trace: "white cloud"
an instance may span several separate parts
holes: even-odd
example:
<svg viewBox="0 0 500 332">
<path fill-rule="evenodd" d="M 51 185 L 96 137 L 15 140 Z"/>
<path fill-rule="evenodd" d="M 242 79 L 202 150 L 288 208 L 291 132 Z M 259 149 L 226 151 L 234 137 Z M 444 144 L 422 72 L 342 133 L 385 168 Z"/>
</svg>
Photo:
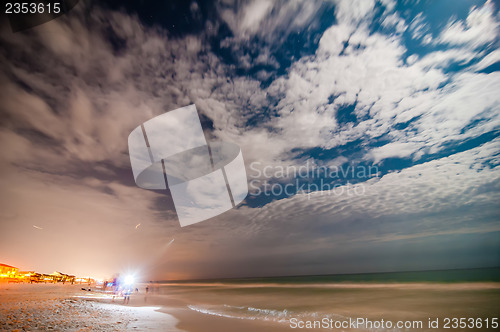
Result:
<svg viewBox="0 0 500 332">
<path fill-rule="evenodd" d="M 244 15 L 239 27 L 243 31 L 247 31 L 254 32 L 259 29 L 259 25 L 266 15 L 268 15 L 271 10 L 273 5 L 272 1 L 266 0 L 256 0 L 246 6 L 243 10 Z"/>
<path fill-rule="evenodd" d="M 375 1 L 371 0 L 358 0 L 354 1 L 336 1 L 336 11 L 335 15 L 341 24 L 356 24 L 365 19 L 373 14 L 373 10 L 375 5 Z"/>
<path fill-rule="evenodd" d="M 316 24 L 314 17 L 325 3 L 316 0 L 284 1 L 253 0 L 241 5 L 237 2 L 224 3 L 224 2 L 218 4 L 218 9 L 221 16 L 231 29 L 235 35 L 236 41 L 249 38 L 254 35 L 258 35 L 264 39 L 285 38 L 291 32 L 305 27 L 312 24 Z"/>
<path fill-rule="evenodd" d="M 405 49 L 401 37 L 368 32 L 368 28 L 355 19 L 365 15 L 351 8 L 348 3 L 340 6 L 337 12 L 339 23 L 326 30 L 321 39 L 315 55 L 306 57 L 293 64 L 287 76 L 274 81 L 267 91 L 272 97 L 280 100 L 276 108 L 280 117 L 269 120 L 266 125 L 276 130 L 280 134 L 266 133 L 259 129 L 246 128 L 241 141 L 252 141 L 254 136 L 265 137 L 267 149 L 274 151 L 274 157 L 260 149 L 260 153 L 272 164 L 292 162 L 287 152 L 298 147 L 305 149 L 318 146 L 328 149 L 362 138 L 368 140 L 385 135 L 392 140 L 394 146 L 405 147 L 402 151 L 392 154 L 385 151 L 391 146 L 368 152 L 368 156 L 377 156 L 377 161 L 386 156 L 408 157 L 420 150 L 414 157 L 439 151 L 446 142 L 463 140 L 493 130 L 499 121 L 498 110 L 499 101 L 495 96 L 498 88 L 496 74 L 476 74 L 466 71 L 454 74 L 446 74 L 443 69 L 452 64 L 465 64 L 484 55 L 466 48 L 432 52 L 419 60 L 415 55 L 404 64 Z M 339 126 L 336 120 L 336 112 L 341 105 L 356 103 L 355 114 L 364 120 L 354 125 Z M 462 132 L 469 123 L 482 117 L 487 124 Z M 394 131 L 394 125 L 419 118 L 406 129 Z M 347 16 L 345 11 L 354 10 Z M 330 97 L 335 97 L 331 105 Z"/>
<path fill-rule="evenodd" d="M 370 156 L 376 164 L 382 160 L 388 158 L 394 157 L 403 158 L 411 156 L 415 152 L 423 146 L 413 143 L 406 143 L 392 142 L 394 143 L 389 143 L 380 147 L 375 148 L 370 151 Z"/>
<path fill-rule="evenodd" d="M 390 29 L 395 29 L 397 33 L 403 33 L 407 28 L 407 26 L 404 19 L 403 19 L 396 13 L 394 13 L 390 15 L 386 15 L 381 24 L 384 27 Z"/>
<path fill-rule="evenodd" d="M 429 68 L 445 68 L 452 64 L 466 64 L 470 61 L 480 56 L 478 53 L 460 49 L 449 49 L 444 51 L 436 51 L 429 54 L 425 56 L 419 60 L 418 65 L 426 69 Z"/>
<path fill-rule="evenodd" d="M 335 12 L 338 23 L 327 29 L 320 39 L 319 46 L 314 55 L 305 57 L 291 65 L 287 75 L 276 80 L 265 90 L 261 89 L 258 82 L 248 78 L 235 80 L 229 84 L 222 83 L 211 95 L 195 99 L 215 121 L 216 134 L 219 138 L 235 141 L 242 146 L 247 163 L 258 160 L 264 165 L 287 165 L 303 161 L 293 160 L 292 149 L 320 147 L 328 149 L 359 139 L 367 141 L 385 135 L 397 146 L 406 148 L 392 154 L 383 151 L 391 146 L 368 152 L 365 157 L 381 161 L 384 155 L 418 158 L 427 153 L 437 153 L 446 142 L 464 140 L 492 130 L 498 122 L 495 75 L 483 75 L 468 73 L 447 74 L 443 71 L 448 65 L 466 63 L 485 55 L 467 48 L 432 52 L 420 59 L 416 56 L 410 57 L 406 65 L 403 61 L 406 50 L 401 36 L 370 33 L 366 23 L 371 19 L 370 3 L 360 9 L 349 3 L 340 3 Z M 341 106 L 357 103 L 354 112 L 361 122 L 340 126 L 336 121 L 337 111 Z M 280 100 L 274 110 L 280 117 L 262 117 L 258 127 L 243 125 L 247 119 L 260 113 L 273 100 Z M 460 131 L 472 121 L 483 117 L 485 123 L 465 132 Z M 394 130 L 395 125 L 419 118 L 406 129 Z M 251 33 L 273 32 L 262 22 L 260 29 Z M 393 14 L 384 14 L 386 19 L 392 16 L 393 24 L 403 23 Z M 262 52 L 269 58 L 268 49 Z M 235 42 L 227 40 L 228 46 Z"/>
<path fill-rule="evenodd" d="M 299 194 L 289 198 L 273 202 L 261 208 L 253 223 L 262 224 L 262 232 L 279 227 L 284 222 L 293 233 L 293 224 L 298 227 L 314 224 L 333 224 L 352 219 L 356 215 L 369 216 L 370 219 L 382 219 L 391 216 L 406 216 L 398 218 L 398 229 L 386 229 L 386 236 L 410 229 L 417 237 L 420 232 L 426 233 L 431 228 L 459 232 L 462 227 L 470 227 L 474 229 L 483 229 L 487 232 L 491 231 L 491 221 L 477 219 L 475 223 L 469 224 L 469 216 L 445 223 L 438 218 L 431 218 L 428 225 L 420 224 L 414 230 L 410 225 L 415 221 L 409 217 L 413 214 L 438 214 L 465 205 L 471 209 L 475 206 L 488 206 L 500 197 L 499 193 L 486 190 L 489 186 L 495 186 L 500 180 L 498 169 L 500 162 L 496 154 L 500 146 L 500 140 L 496 139 L 479 147 L 450 156 L 417 165 L 354 185 L 340 187 L 331 191 L 315 192 L 308 194 Z M 377 234 L 368 232 L 365 236 L 377 238 Z M 360 235 L 359 241 L 368 241 L 370 239 Z M 399 146 L 399 151 L 405 150 Z M 329 232 L 326 236 L 332 236 Z M 351 187 L 351 191 L 346 190 Z"/>
<path fill-rule="evenodd" d="M 478 63 L 473 66 L 474 70 L 479 71 L 488 67 L 496 63 L 500 62 L 500 50 L 495 50 L 483 57 Z"/>
<path fill-rule="evenodd" d="M 439 37 L 439 42 L 453 45 L 464 45 L 473 48 L 477 48 L 492 42 L 498 37 L 499 30 L 499 24 L 494 14 L 495 10 L 494 5 L 491 1 L 487 1 L 482 7 L 476 8 L 472 8 L 465 22 L 459 20 L 450 22 L 445 30 L 441 34 Z"/>
<path fill-rule="evenodd" d="M 422 12 L 418 14 L 417 14 L 413 20 L 412 21 L 409 28 L 412 34 L 412 38 L 417 40 L 422 38 L 423 37 L 425 33 L 427 33 L 429 28 L 428 27 L 425 21 L 425 18 Z"/>
</svg>

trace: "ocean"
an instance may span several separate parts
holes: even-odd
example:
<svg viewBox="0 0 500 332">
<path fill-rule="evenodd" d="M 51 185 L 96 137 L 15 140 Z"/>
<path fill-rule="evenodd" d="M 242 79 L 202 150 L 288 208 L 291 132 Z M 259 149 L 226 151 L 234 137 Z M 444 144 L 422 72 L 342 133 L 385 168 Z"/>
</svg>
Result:
<svg viewBox="0 0 500 332">
<path fill-rule="evenodd" d="M 176 303 L 199 313 L 232 319 L 265 321 L 283 327 L 349 330 L 394 331 L 417 330 L 424 331 L 448 330 L 456 326 L 458 330 L 466 324 L 466 328 L 492 328 L 499 317 L 500 309 L 500 268 L 483 268 L 478 269 L 336 275 L 204 280 L 190 281 L 167 281 L 150 284 L 151 298 L 147 302 L 164 303 Z"/>
</svg>

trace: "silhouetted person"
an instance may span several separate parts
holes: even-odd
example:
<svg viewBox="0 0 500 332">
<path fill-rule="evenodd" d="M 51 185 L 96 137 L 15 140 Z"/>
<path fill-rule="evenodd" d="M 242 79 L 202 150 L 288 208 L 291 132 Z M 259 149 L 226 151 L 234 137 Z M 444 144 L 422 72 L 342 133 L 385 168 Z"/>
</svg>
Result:
<svg viewBox="0 0 500 332">
<path fill-rule="evenodd" d="M 128 304 L 130 299 L 130 295 L 132 291 L 132 289 L 131 288 L 127 288 L 126 290 L 125 288 L 124 295 L 124 303 Z"/>
</svg>

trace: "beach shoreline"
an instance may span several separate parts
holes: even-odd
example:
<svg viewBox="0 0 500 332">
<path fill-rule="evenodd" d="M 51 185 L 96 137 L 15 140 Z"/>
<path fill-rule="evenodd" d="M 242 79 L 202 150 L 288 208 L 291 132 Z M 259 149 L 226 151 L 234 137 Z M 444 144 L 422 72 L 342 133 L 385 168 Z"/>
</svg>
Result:
<svg viewBox="0 0 500 332">
<path fill-rule="evenodd" d="M 154 295 L 149 295 L 150 304 L 145 300 L 145 293 L 133 294 L 129 303 L 124 305 L 123 297 L 117 297 L 94 290 L 90 291 L 85 291 L 80 288 L 92 289 L 92 286 L 82 285 L 40 284 L 10 284 L 2 283 L 0 287 L 0 331 L 117 331 L 134 330 L 141 331 L 145 330 L 162 331 L 225 331 L 229 330 L 248 331 L 276 331 L 285 330 L 277 326 L 270 326 L 261 322 L 242 321 L 201 314 L 191 310 L 181 301 L 173 299 L 169 305 L 153 303 Z"/>
<path fill-rule="evenodd" d="M 134 329 L 139 330 L 161 330 L 176 331 L 177 319 L 170 315 L 158 312 L 158 307 L 144 306 L 132 306 L 120 305 L 120 300 L 110 304 L 97 298 L 92 299 L 81 294 L 96 293 L 81 290 L 81 285 L 43 284 L 1 284 L 0 289 L 0 330 L 15 331 L 99 331 L 117 331 Z"/>
</svg>

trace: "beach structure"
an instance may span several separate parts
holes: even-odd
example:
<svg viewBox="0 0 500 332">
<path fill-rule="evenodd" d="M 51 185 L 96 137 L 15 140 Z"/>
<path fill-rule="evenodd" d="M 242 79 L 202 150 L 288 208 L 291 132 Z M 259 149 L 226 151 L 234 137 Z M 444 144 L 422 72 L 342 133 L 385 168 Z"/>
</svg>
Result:
<svg viewBox="0 0 500 332">
<path fill-rule="evenodd" d="M 66 283 L 84 283 L 91 284 L 96 283 L 94 279 L 88 277 L 84 278 L 77 278 L 76 276 L 56 271 L 50 274 L 39 273 L 34 271 L 19 271 L 19 268 L 5 264 L 0 263 L 0 281 L 9 282 L 16 282 L 39 283 L 59 283 L 57 282 Z"/>
<path fill-rule="evenodd" d="M 43 283 L 55 283 L 59 282 L 66 283 L 74 283 L 76 279 L 75 275 L 71 275 L 56 271 L 50 274 L 46 274 L 38 273 L 34 271 L 19 271 L 19 268 L 4 264 L 0 264 L 0 281 L 13 282 Z"/>
<path fill-rule="evenodd" d="M 65 282 L 74 283 L 75 281 L 76 276 L 66 274 L 56 271 L 49 275 L 54 283 L 57 282 L 58 282 L 67 283 Z"/>
<path fill-rule="evenodd" d="M 96 280 L 92 278 L 88 277 L 77 277 L 79 278 L 75 278 L 74 282 L 78 284 L 89 284 L 87 285 L 95 284 L 96 282 Z"/>
<path fill-rule="evenodd" d="M 17 275 L 17 279 L 18 278 L 20 282 L 30 282 L 30 281 L 32 277 L 33 276 L 37 274 L 35 271 L 19 271 Z"/>
<path fill-rule="evenodd" d="M 0 263 L 0 278 L 3 279 L 11 279 L 16 278 L 16 276 L 19 270 L 17 267 L 15 267 L 5 264 Z"/>
</svg>

